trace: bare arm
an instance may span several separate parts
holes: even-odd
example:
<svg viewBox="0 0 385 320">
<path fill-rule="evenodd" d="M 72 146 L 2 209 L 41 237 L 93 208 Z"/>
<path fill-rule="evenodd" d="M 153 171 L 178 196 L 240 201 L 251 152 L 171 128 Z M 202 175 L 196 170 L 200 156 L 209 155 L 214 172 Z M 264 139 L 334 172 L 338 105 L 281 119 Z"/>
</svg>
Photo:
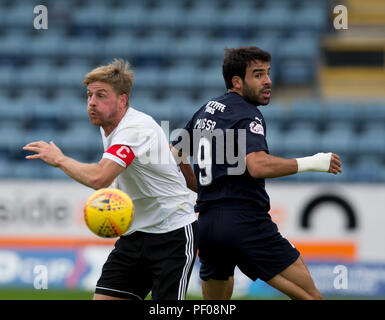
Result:
<svg viewBox="0 0 385 320">
<path fill-rule="evenodd" d="M 197 183 L 195 175 L 192 168 L 190 164 L 185 164 L 181 163 L 179 166 L 183 175 L 184 175 L 186 182 L 188 188 L 193 191 L 196 192 L 198 191 Z"/>
<path fill-rule="evenodd" d="M 198 190 L 196 178 L 191 165 L 189 161 L 188 156 L 183 156 L 181 152 L 182 151 L 179 151 L 171 145 L 170 146 L 171 150 L 174 157 L 186 181 L 186 184 L 189 189 L 195 192 Z"/>
<path fill-rule="evenodd" d="M 79 162 L 73 159 L 68 157 L 64 157 L 59 163 L 58 167 L 62 170 L 69 176 L 75 180 L 83 184 L 96 190 L 110 186 L 114 180 L 125 168 L 121 166 L 115 162 L 109 159 L 103 158 L 97 163 L 88 164 Z"/>
<path fill-rule="evenodd" d="M 42 141 L 30 143 L 23 147 L 23 150 L 35 152 L 35 154 L 27 156 L 26 159 L 41 159 L 51 166 L 58 167 L 69 176 L 75 180 L 83 184 L 96 190 L 103 188 L 108 187 L 113 181 L 125 168 L 111 160 L 103 158 L 97 163 L 88 164 L 79 162 L 69 157 L 65 156 L 59 148 L 52 142 L 49 143 Z"/>
<path fill-rule="evenodd" d="M 292 159 L 287 159 L 274 156 L 270 155 L 263 151 L 258 152 L 254 152 L 250 153 L 246 156 L 246 162 L 247 168 L 251 176 L 255 178 L 273 178 L 285 176 L 297 173 L 299 168 L 298 161 L 302 161 L 306 158 Z M 318 169 L 317 166 L 319 165 L 318 161 L 313 169 L 311 165 L 303 171 L 322 171 L 331 173 L 336 174 L 342 172 L 341 168 L 341 164 L 339 156 L 335 154 L 331 154 L 330 163 L 327 162 L 326 169 Z M 314 155 L 305 159 L 318 156 Z M 309 160 L 306 160 L 306 164 L 308 164 Z M 311 162 L 315 160 L 310 159 Z"/>
<path fill-rule="evenodd" d="M 270 155 L 263 151 L 258 152 L 254 152 L 250 153 L 246 156 L 246 165 L 249 172 L 252 177 L 257 178 L 274 178 L 278 177 L 285 176 L 297 173 L 298 168 L 296 159 L 286 159 Z"/>
</svg>

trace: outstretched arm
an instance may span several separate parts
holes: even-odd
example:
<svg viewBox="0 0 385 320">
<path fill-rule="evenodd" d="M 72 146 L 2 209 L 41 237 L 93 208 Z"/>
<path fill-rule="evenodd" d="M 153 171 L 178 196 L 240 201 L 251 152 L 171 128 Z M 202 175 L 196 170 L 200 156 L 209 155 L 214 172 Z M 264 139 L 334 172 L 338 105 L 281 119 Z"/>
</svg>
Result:
<svg viewBox="0 0 385 320">
<path fill-rule="evenodd" d="M 264 151 L 263 151 L 249 153 L 246 157 L 246 162 L 247 168 L 251 176 L 255 178 L 273 178 L 285 176 L 306 171 L 312 171 L 327 172 L 335 174 L 342 173 L 340 159 L 338 155 L 331 153 L 321 153 L 308 157 L 294 159 L 287 159 L 274 156 L 268 154 Z"/>
<path fill-rule="evenodd" d="M 24 150 L 34 152 L 36 153 L 25 157 L 29 160 L 34 159 L 40 159 L 52 166 L 57 167 L 64 171 L 68 176 L 81 183 L 96 190 L 103 188 L 108 187 L 113 181 L 125 168 L 113 161 L 105 158 L 103 158 L 97 163 L 88 164 L 79 162 L 69 157 L 65 156 L 61 150 L 52 141 L 49 143 L 42 141 L 32 142 L 23 147 Z"/>
</svg>

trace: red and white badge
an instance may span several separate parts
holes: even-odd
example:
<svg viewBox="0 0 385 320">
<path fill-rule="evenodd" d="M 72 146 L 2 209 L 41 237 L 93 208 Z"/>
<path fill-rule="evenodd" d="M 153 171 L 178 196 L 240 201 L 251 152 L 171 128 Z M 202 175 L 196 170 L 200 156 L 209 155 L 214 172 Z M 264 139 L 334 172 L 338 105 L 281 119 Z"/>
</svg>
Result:
<svg viewBox="0 0 385 320">
<path fill-rule="evenodd" d="M 113 145 L 104 153 L 106 153 L 115 157 L 119 159 L 121 161 L 116 161 L 126 167 L 128 167 L 131 163 L 134 160 L 135 156 L 132 150 L 129 146 L 125 145 Z"/>
<path fill-rule="evenodd" d="M 256 121 L 254 121 L 250 123 L 249 128 L 250 126 L 250 131 L 255 134 L 263 135 L 264 137 L 264 129 L 262 125 Z"/>
</svg>

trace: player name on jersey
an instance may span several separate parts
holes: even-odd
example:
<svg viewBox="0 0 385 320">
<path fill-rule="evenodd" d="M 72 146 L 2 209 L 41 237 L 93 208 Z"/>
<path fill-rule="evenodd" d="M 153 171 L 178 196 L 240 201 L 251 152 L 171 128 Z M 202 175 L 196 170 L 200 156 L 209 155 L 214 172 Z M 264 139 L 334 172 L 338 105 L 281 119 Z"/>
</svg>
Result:
<svg viewBox="0 0 385 320">
<path fill-rule="evenodd" d="M 216 123 L 217 122 L 210 119 L 204 118 L 202 119 L 197 119 L 197 120 L 194 126 L 194 129 L 198 129 L 205 130 L 212 132 L 214 130 Z"/>
</svg>

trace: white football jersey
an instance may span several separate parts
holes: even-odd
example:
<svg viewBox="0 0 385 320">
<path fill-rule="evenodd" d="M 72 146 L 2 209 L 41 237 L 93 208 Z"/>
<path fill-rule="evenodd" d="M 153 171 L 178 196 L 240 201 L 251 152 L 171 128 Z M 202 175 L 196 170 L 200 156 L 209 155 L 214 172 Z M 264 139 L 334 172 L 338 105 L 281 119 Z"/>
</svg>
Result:
<svg viewBox="0 0 385 320">
<path fill-rule="evenodd" d="M 122 190 L 128 194 L 133 201 L 135 210 L 135 217 L 131 226 L 125 235 L 138 231 L 153 233 L 165 233 L 182 227 L 196 220 L 193 206 L 185 180 L 176 163 L 170 150 L 165 133 L 152 117 L 144 113 L 129 107 L 125 115 L 115 129 L 105 138 L 104 128 L 100 127 L 105 151 L 103 157 L 113 160 L 126 168 L 115 180 L 112 186 Z"/>
</svg>

